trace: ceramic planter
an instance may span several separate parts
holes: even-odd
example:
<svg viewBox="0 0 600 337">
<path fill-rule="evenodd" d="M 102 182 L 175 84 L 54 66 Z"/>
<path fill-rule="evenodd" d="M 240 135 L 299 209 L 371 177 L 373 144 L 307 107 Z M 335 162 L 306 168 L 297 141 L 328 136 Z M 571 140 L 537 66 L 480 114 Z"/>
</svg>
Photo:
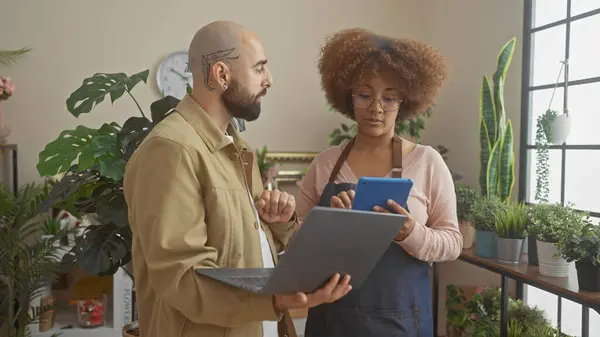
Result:
<svg viewBox="0 0 600 337">
<path fill-rule="evenodd" d="M 496 258 L 497 251 L 496 250 L 497 236 L 496 232 L 492 231 L 488 231 L 476 230 L 476 243 L 475 241 L 476 254 L 477 256 L 485 258 Z"/>
<path fill-rule="evenodd" d="M 519 264 L 523 250 L 524 239 L 522 238 L 518 239 L 497 237 L 497 258 L 499 262 L 510 264 Z"/>
<path fill-rule="evenodd" d="M 468 249 L 472 247 L 475 241 L 476 231 L 475 227 L 469 222 L 467 221 L 461 221 L 459 224 L 459 228 L 463 238 L 463 249 Z"/>
<path fill-rule="evenodd" d="M 587 260 L 581 260 L 575 262 L 575 264 L 577 271 L 579 290 L 593 292 L 600 292 L 600 267 L 594 265 Z"/>
<path fill-rule="evenodd" d="M 552 277 L 563 278 L 569 276 L 569 269 L 571 264 L 559 255 L 558 250 L 555 244 L 538 240 L 536 242 L 540 274 L 545 276 Z"/>
<path fill-rule="evenodd" d="M 555 145 L 559 145 L 564 143 L 567 139 L 570 133 L 571 129 L 572 122 L 572 118 L 565 114 L 559 114 L 552 123 L 552 136 L 551 143 Z"/>
<path fill-rule="evenodd" d="M 527 250 L 528 262 L 531 265 L 538 265 L 538 255 L 537 250 L 536 237 L 533 235 L 529 235 L 527 238 L 528 252 Z"/>
</svg>

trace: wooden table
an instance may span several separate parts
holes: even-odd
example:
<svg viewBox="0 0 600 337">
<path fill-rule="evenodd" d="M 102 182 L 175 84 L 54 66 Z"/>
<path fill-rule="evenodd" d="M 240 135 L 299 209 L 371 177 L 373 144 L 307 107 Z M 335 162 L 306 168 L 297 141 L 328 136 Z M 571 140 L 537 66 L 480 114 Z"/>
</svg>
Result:
<svg viewBox="0 0 600 337">
<path fill-rule="evenodd" d="M 501 337 L 507 336 L 508 287 L 508 279 L 516 280 L 517 282 L 524 283 L 580 304 L 583 306 L 582 322 L 582 337 L 589 337 L 589 307 L 600 313 L 600 292 L 593 292 L 579 291 L 578 286 L 577 278 L 557 278 L 542 276 L 539 272 L 538 266 L 530 265 L 525 261 L 518 265 L 511 265 L 498 262 L 494 259 L 483 258 L 476 255 L 474 248 L 464 250 L 458 259 L 460 260 L 501 275 L 501 288 L 502 292 L 500 325 L 501 329 Z M 436 290 L 439 286 L 437 282 L 433 284 Z M 440 299 L 435 299 L 437 303 Z M 438 307 L 436 302 L 434 307 Z"/>
<path fill-rule="evenodd" d="M 6 183 L 13 193 L 17 193 L 19 188 L 18 181 L 18 158 L 17 145 L 13 144 L 0 144 L 0 171 L 3 175 L 0 175 L 0 182 Z M 7 176 L 10 176 L 12 181 L 10 183 L 5 181 Z"/>
</svg>

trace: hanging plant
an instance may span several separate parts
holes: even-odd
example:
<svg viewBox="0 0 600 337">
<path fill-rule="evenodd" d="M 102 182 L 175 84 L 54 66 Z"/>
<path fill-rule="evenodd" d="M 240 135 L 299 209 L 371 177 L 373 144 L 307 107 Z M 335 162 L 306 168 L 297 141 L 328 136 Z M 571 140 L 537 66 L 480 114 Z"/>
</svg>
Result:
<svg viewBox="0 0 600 337">
<path fill-rule="evenodd" d="M 545 113 L 537 118 L 536 135 L 535 139 L 536 153 L 536 173 L 537 179 L 536 183 L 535 198 L 536 202 L 547 202 L 549 197 L 549 166 L 548 162 L 549 158 L 549 145 L 552 138 L 552 124 L 556 118 L 558 112 L 554 110 L 548 109 Z"/>
</svg>

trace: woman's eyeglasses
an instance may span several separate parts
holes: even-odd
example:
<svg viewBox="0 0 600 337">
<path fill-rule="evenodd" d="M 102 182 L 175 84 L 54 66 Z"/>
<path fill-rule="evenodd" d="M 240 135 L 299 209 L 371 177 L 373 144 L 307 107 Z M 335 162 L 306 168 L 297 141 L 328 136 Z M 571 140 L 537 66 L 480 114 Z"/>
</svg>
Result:
<svg viewBox="0 0 600 337">
<path fill-rule="evenodd" d="M 377 100 L 385 112 L 390 112 L 399 110 L 400 105 L 402 101 L 392 97 L 387 97 L 383 96 L 378 99 L 374 95 L 368 94 L 352 94 L 352 101 L 354 106 L 358 108 L 365 109 L 370 108 L 373 103 Z"/>
</svg>

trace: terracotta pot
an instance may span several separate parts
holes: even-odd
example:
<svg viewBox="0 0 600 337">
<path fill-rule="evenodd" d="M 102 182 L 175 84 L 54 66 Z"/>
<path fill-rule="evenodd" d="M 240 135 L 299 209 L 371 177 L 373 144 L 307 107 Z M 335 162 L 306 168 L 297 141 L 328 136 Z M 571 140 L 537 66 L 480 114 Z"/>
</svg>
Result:
<svg viewBox="0 0 600 337">
<path fill-rule="evenodd" d="M 466 221 L 463 221 L 459 223 L 459 229 L 463 237 L 463 249 L 468 249 L 472 247 L 475 241 L 476 234 L 476 230 L 475 228 L 470 222 Z"/>
</svg>

